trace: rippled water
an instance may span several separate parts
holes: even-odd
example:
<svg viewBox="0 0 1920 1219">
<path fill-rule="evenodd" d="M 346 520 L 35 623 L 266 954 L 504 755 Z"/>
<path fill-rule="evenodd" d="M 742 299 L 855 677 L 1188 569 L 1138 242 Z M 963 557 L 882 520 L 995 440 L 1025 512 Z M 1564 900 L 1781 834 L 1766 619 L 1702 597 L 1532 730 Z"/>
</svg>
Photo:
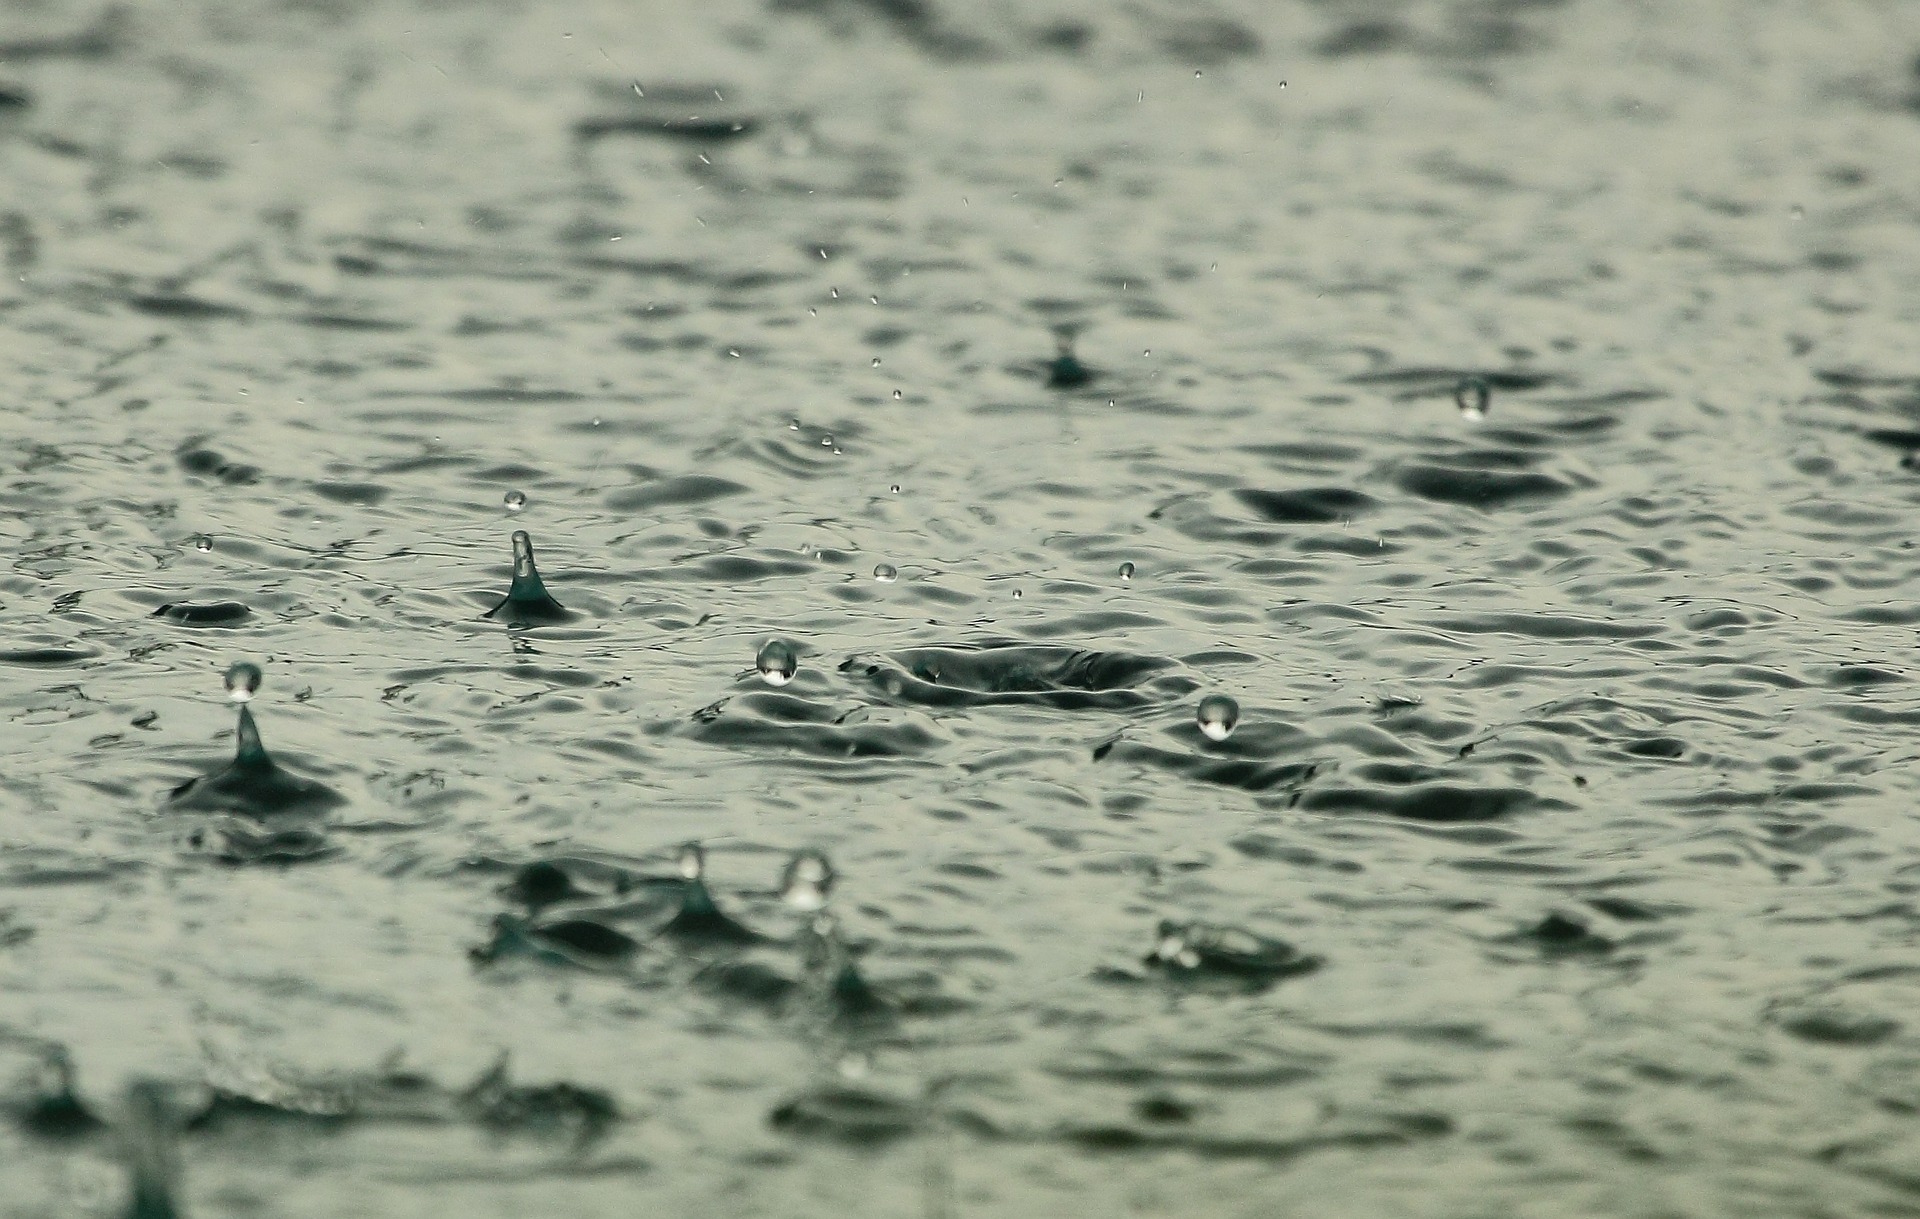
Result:
<svg viewBox="0 0 1920 1219">
<path fill-rule="evenodd" d="M 130 1174 L 192 1215 L 1920 1215 L 1920 824 L 1912 817 L 1920 257 L 1920 16 L 1903 6 L 1589 2 L 989 4 L 843 0 L 646 4 L 16 1 L 0 12 L 0 420 L 4 746 L 0 807 L 0 1215 L 127 1214 Z M 509 592 L 513 531 L 528 531 L 556 614 Z M 239 754 L 221 674 L 244 659 L 265 670 Z M 798 849 L 823 850 L 835 882 L 780 893 Z M 792 681 L 763 681 L 768 642 L 791 645 Z"/>
</svg>

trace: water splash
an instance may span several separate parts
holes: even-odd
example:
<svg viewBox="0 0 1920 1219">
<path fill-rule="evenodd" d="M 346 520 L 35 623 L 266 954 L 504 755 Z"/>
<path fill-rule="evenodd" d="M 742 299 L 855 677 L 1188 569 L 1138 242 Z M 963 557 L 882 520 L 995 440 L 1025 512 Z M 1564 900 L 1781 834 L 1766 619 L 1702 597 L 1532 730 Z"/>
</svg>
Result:
<svg viewBox="0 0 1920 1219">
<path fill-rule="evenodd" d="M 240 703 L 237 716 L 235 754 L 228 766 L 181 783 L 169 793 L 169 803 L 180 809 L 210 812 L 233 813 L 258 820 L 277 819 L 294 814 L 317 814 L 343 802 L 341 796 L 323 784 L 299 776 L 276 763 L 265 749 L 253 715 L 246 703 L 260 687 L 259 667 L 243 662 L 231 667 L 225 676 L 229 697 Z"/>
<path fill-rule="evenodd" d="M 508 594 L 484 616 L 505 620 L 510 625 L 556 624 L 571 621 L 577 616 L 559 604 L 547 591 L 537 569 L 530 537 L 525 530 L 512 533 L 513 577 Z"/>
<path fill-rule="evenodd" d="M 776 687 L 784 686 L 792 681 L 797 671 L 797 652 L 793 645 L 783 640 L 775 639 L 763 645 L 756 656 L 756 669 L 763 680 L 769 685 Z"/>
<path fill-rule="evenodd" d="M 503 508 L 510 514 L 516 514 L 521 512 L 527 507 L 528 498 L 524 492 L 517 490 L 511 490 L 506 493 L 503 499 Z"/>
<path fill-rule="evenodd" d="M 681 848 L 676 863 L 683 882 L 681 907 L 661 929 L 661 934 L 684 940 L 713 943 L 748 944 L 760 942 L 762 937 L 725 914 L 719 909 L 705 883 L 705 853 L 700 843 L 687 843 Z"/>
<path fill-rule="evenodd" d="M 816 850 L 807 849 L 797 852 L 789 861 L 784 870 L 781 885 L 781 897 L 785 903 L 804 913 L 811 913 L 823 910 L 827 904 L 835 878 L 831 863 L 824 854 Z"/>
<path fill-rule="evenodd" d="M 1093 371 L 1080 361 L 1074 353 L 1073 346 L 1077 333 L 1075 328 L 1062 326 L 1055 331 L 1057 350 L 1055 358 L 1047 363 L 1045 383 L 1049 389 L 1070 389 L 1083 387 L 1093 380 Z"/>
<path fill-rule="evenodd" d="M 1456 387 L 1454 393 L 1455 402 L 1463 418 L 1473 422 L 1483 420 L 1488 416 L 1491 396 L 1491 386 L 1484 377 L 1471 376 L 1461 380 Z"/>
<path fill-rule="evenodd" d="M 131 1195 L 126 1219 L 179 1219 L 182 1213 L 175 1201 L 180 1179 L 177 1151 L 177 1121 L 163 1086 L 149 1081 L 139 1081 L 129 1086 L 126 1101 L 125 1147 L 131 1183 Z"/>
<path fill-rule="evenodd" d="M 1216 742 L 1225 741 L 1235 729 L 1240 715 L 1239 707 L 1235 699 L 1222 695 L 1210 695 L 1200 701 L 1196 713 L 1196 722 L 1199 729 L 1209 740 Z"/>
</svg>

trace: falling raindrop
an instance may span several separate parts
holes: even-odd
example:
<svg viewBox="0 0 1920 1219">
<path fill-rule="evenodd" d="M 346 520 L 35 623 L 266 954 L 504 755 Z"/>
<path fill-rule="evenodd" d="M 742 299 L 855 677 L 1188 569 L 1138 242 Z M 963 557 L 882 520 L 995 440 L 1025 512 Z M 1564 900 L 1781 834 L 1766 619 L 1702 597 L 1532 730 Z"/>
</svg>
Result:
<svg viewBox="0 0 1920 1219">
<path fill-rule="evenodd" d="M 1118 570 L 1119 578 L 1123 581 L 1131 581 L 1135 573 L 1136 569 L 1135 564 L 1129 561 L 1121 564 Z"/>
<path fill-rule="evenodd" d="M 797 852 L 788 863 L 782 876 L 781 895 L 784 902 L 798 910 L 808 913 L 820 911 L 826 906 L 835 877 L 831 863 L 820 851 L 809 849 Z"/>
<path fill-rule="evenodd" d="M 901 493 L 902 489 L 901 485 L 897 483 L 890 485 L 890 493 L 897 495 Z"/>
<path fill-rule="evenodd" d="M 783 640 L 776 639 L 769 641 L 760 648 L 756 660 L 756 668 L 762 679 L 771 686 L 779 687 L 788 684 L 794 677 L 797 671 L 797 653 L 793 645 Z"/>
<path fill-rule="evenodd" d="M 202 553 L 210 552 L 213 548 L 214 543 L 212 538 L 205 534 L 196 534 L 193 539 L 193 544 L 196 550 Z"/>
<path fill-rule="evenodd" d="M 897 401 L 903 399 L 903 391 L 897 388 L 892 391 L 892 398 Z"/>
<path fill-rule="evenodd" d="M 881 358 L 876 356 L 871 359 L 870 367 L 874 368 L 878 368 L 881 366 L 882 362 Z"/>
<path fill-rule="evenodd" d="M 832 448 L 834 445 L 834 438 L 829 434 L 822 436 L 820 443 L 824 447 Z"/>
<path fill-rule="evenodd" d="M 510 513 L 518 513 L 526 508 L 528 500 L 524 492 L 517 490 L 512 490 L 505 494 L 503 502 L 505 510 Z"/>
<path fill-rule="evenodd" d="M 1200 731 L 1211 740 L 1217 742 L 1224 741 L 1233 732 L 1240 714 L 1238 705 L 1232 698 L 1222 695 L 1210 695 L 1199 702 L 1196 719 Z"/>
<path fill-rule="evenodd" d="M 873 574 L 876 581 L 883 583 L 891 583 L 898 579 L 897 569 L 891 565 L 882 563 L 875 567 Z"/>
<path fill-rule="evenodd" d="M 245 703 L 250 701 L 258 690 L 263 679 L 262 670 L 251 662 L 236 662 L 226 670 L 224 682 L 229 699 L 237 703 Z"/>
<path fill-rule="evenodd" d="M 1455 401 L 1463 417 L 1471 421 L 1477 421 L 1487 418 L 1490 402 L 1491 388 L 1486 378 L 1471 376 L 1460 381 L 1454 392 Z"/>
</svg>

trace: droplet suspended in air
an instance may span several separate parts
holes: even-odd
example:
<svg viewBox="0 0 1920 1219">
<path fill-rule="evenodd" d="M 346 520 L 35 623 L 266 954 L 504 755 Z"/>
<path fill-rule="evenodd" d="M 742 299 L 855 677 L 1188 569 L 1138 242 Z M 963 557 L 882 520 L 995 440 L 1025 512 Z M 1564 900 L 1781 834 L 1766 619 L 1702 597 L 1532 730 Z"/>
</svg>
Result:
<svg viewBox="0 0 1920 1219">
<path fill-rule="evenodd" d="M 213 539 L 208 534 L 196 534 L 193 538 L 194 549 L 202 553 L 210 552 L 214 545 Z"/>
<path fill-rule="evenodd" d="M 897 388 L 892 391 L 892 398 L 897 401 L 903 399 L 903 391 Z"/>
<path fill-rule="evenodd" d="M 832 865 L 823 853 L 807 848 L 796 853 L 784 869 L 781 886 L 782 900 L 796 909 L 808 913 L 820 911 L 826 906 L 835 877 Z"/>
<path fill-rule="evenodd" d="M 681 847 L 676 859 L 676 868 L 682 878 L 687 881 L 700 881 L 704 875 L 705 863 L 704 849 L 699 842 L 688 842 Z"/>
<path fill-rule="evenodd" d="M 524 492 L 517 490 L 511 490 L 506 493 L 503 500 L 503 506 L 507 512 L 517 514 L 525 509 L 529 500 Z"/>
<path fill-rule="evenodd" d="M 1121 564 L 1118 570 L 1119 578 L 1123 581 L 1131 581 L 1135 573 L 1136 569 L 1135 564 L 1129 561 Z"/>
<path fill-rule="evenodd" d="M 1224 741 L 1233 732 L 1241 712 L 1236 701 L 1224 695 L 1211 695 L 1201 700 L 1197 708 L 1196 723 L 1203 735 L 1216 742 Z"/>
<path fill-rule="evenodd" d="M 236 662 L 229 667 L 224 676 L 224 683 L 229 699 L 236 703 L 248 703 L 259 690 L 263 677 L 260 667 L 250 662 Z"/>
<path fill-rule="evenodd" d="M 892 565 L 881 563 L 874 568 L 873 575 L 876 581 L 883 583 L 891 583 L 897 580 L 898 576 L 897 569 Z"/>
<path fill-rule="evenodd" d="M 890 485 L 890 493 L 897 495 L 901 493 L 902 489 L 901 485 L 897 483 Z"/>
<path fill-rule="evenodd" d="M 771 686 L 780 687 L 791 682 L 797 671 L 797 653 L 792 644 L 776 638 L 761 646 L 756 659 L 756 668 L 762 679 Z"/>
<path fill-rule="evenodd" d="M 1456 387 L 1454 395 L 1456 403 L 1463 418 L 1473 421 L 1483 420 L 1487 417 L 1490 405 L 1491 387 L 1486 378 L 1471 376 L 1461 380 Z"/>
</svg>

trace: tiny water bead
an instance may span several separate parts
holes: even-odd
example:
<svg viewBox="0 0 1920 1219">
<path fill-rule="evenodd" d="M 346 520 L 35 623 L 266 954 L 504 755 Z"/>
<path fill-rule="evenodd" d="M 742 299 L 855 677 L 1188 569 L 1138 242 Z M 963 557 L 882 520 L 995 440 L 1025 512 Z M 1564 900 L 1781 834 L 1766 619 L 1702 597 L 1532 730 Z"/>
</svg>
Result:
<svg viewBox="0 0 1920 1219">
<path fill-rule="evenodd" d="M 1233 731 L 1239 718 L 1240 710 L 1235 700 L 1225 695 L 1211 695 L 1201 700 L 1197 708 L 1196 721 L 1200 731 L 1212 741 L 1219 742 L 1226 740 Z"/>
<path fill-rule="evenodd" d="M 1129 561 L 1121 564 L 1118 570 L 1118 576 L 1123 581 L 1131 581 L 1135 574 L 1136 570 L 1135 564 Z"/>
<path fill-rule="evenodd" d="M 1455 401 L 1462 416 L 1472 422 L 1487 418 L 1491 396 L 1491 387 L 1487 380 L 1481 377 L 1474 376 L 1462 379 L 1455 388 L 1454 395 Z"/>
<path fill-rule="evenodd" d="M 526 509 L 528 498 L 525 493 L 517 490 L 513 490 L 506 493 L 503 500 L 503 506 L 508 513 L 518 513 Z"/>
<path fill-rule="evenodd" d="M 704 849 L 699 842 L 688 842 L 680 848 L 676 858 L 676 870 L 685 881 L 697 881 L 702 879 L 705 871 L 705 858 Z"/>
<path fill-rule="evenodd" d="M 208 534 L 196 534 L 193 538 L 193 545 L 197 552 L 208 553 L 213 549 L 214 541 Z"/>
<path fill-rule="evenodd" d="M 894 566 L 882 563 L 874 568 L 873 575 L 875 580 L 882 583 L 892 583 L 898 579 L 898 571 Z"/>
<path fill-rule="evenodd" d="M 781 897 L 786 904 L 804 913 L 818 912 L 826 906 L 835 877 L 831 863 L 824 854 L 816 850 L 809 849 L 796 852 L 784 869 L 781 886 Z"/>
<path fill-rule="evenodd" d="M 225 689 L 231 701 L 244 704 L 250 701 L 258 691 L 263 679 L 262 670 L 255 664 L 248 662 L 236 662 L 227 669 L 224 678 Z"/>
<path fill-rule="evenodd" d="M 791 682 L 797 671 L 797 652 L 793 645 L 783 640 L 775 639 L 767 642 L 760 649 L 756 658 L 756 669 L 763 680 L 771 686 L 780 687 Z"/>
</svg>

